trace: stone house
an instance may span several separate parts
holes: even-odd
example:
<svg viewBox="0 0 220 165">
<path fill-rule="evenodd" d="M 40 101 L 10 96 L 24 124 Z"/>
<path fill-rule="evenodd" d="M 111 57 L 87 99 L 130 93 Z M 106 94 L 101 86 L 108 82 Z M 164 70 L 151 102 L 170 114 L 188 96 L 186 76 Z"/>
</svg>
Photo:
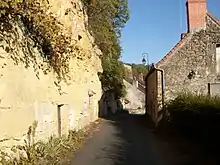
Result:
<svg viewBox="0 0 220 165">
<path fill-rule="evenodd" d="M 159 111 L 164 103 L 169 100 L 174 98 L 177 93 L 183 90 L 188 90 L 196 92 L 208 93 L 208 83 L 217 83 L 220 79 L 220 21 L 207 11 L 207 0 L 187 0 L 186 4 L 187 12 L 187 17 L 188 29 L 187 33 L 181 34 L 181 38 L 179 42 L 161 59 L 149 73 L 146 77 L 147 94 L 146 97 L 146 105 L 148 113 L 154 114 L 154 120 L 157 121 L 159 120 Z"/>
</svg>

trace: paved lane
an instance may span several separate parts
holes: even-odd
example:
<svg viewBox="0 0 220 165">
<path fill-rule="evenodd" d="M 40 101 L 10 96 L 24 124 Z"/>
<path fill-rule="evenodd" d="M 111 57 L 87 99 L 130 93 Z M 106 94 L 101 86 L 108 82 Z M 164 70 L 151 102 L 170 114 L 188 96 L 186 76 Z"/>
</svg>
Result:
<svg viewBox="0 0 220 165">
<path fill-rule="evenodd" d="M 174 163 L 174 156 L 171 152 L 168 146 L 159 140 L 153 133 L 151 129 L 147 128 L 144 124 L 143 120 L 147 120 L 143 117 L 145 116 L 130 114 L 120 114 L 104 121 L 100 127 L 100 131 L 95 134 L 91 139 L 89 139 L 82 149 L 78 152 L 73 160 L 72 159 L 71 165 L 177 165 L 177 163 Z"/>
</svg>

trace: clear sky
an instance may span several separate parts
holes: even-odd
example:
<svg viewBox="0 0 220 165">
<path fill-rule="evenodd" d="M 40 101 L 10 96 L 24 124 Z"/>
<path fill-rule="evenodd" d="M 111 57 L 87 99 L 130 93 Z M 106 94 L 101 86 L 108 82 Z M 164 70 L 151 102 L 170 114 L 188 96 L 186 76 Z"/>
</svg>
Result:
<svg viewBox="0 0 220 165">
<path fill-rule="evenodd" d="M 123 49 L 122 57 L 122 61 L 132 63 L 141 63 L 142 59 L 142 53 L 145 52 L 149 54 L 149 59 L 150 63 L 155 63 L 163 57 L 180 39 L 180 34 L 187 31 L 186 8 L 185 4 L 186 0 L 129 0 L 130 15 L 130 19 L 127 24 L 123 31 L 121 40 L 121 44 Z M 208 11 L 212 13 L 216 17 L 220 19 L 220 0 L 207 0 L 208 6 Z"/>
</svg>

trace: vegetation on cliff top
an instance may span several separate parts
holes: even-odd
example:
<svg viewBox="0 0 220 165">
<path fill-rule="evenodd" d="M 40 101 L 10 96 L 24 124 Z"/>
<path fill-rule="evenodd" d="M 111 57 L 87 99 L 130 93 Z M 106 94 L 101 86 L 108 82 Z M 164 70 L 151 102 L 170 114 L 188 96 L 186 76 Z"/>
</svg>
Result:
<svg viewBox="0 0 220 165">
<path fill-rule="evenodd" d="M 37 47 L 42 48 L 44 54 L 48 61 L 50 65 L 57 74 L 59 78 L 63 78 L 69 71 L 69 64 L 70 54 L 73 50 L 73 46 L 71 43 L 71 39 L 69 35 L 62 33 L 62 26 L 60 26 L 60 22 L 57 20 L 53 14 L 49 12 L 49 4 L 47 0 L 1 0 L 0 5 L 0 17 L 1 23 L 0 27 L 1 29 L 0 36 L 4 41 L 4 32 L 12 32 L 13 26 L 11 26 L 11 19 L 22 21 L 23 25 L 25 26 L 27 31 L 26 35 L 35 41 Z M 9 48 L 8 50 L 12 56 L 16 63 L 22 61 L 28 66 L 30 55 L 25 59 L 19 59 L 13 48 Z M 32 54 L 33 58 L 36 57 Z"/>
<path fill-rule="evenodd" d="M 141 73 L 141 74 L 146 75 L 148 71 L 148 67 L 146 65 L 142 64 L 131 64 L 132 68 L 132 71 L 133 75 L 137 75 Z"/>
<path fill-rule="evenodd" d="M 148 66 L 147 66 L 143 64 L 137 64 L 131 63 L 133 64 L 127 63 L 124 64 L 127 65 L 131 67 L 131 69 L 125 68 L 125 80 L 129 82 L 130 83 L 134 82 L 133 81 L 133 78 L 134 76 L 139 78 L 140 74 L 142 74 L 144 78 L 145 74 L 146 76 L 148 72 Z"/>
<path fill-rule="evenodd" d="M 74 51 L 74 47 L 71 41 L 71 36 L 65 33 L 62 33 L 63 29 L 60 23 L 53 14 L 49 12 L 49 4 L 47 0 L 2 0 L 0 4 L 0 18 L 2 23 L 0 26 L 1 29 L 0 36 L 4 40 L 4 31 L 8 32 L 12 31 L 12 27 L 10 23 L 11 18 L 21 20 L 28 31 L 27 35 L 35 41 L 37 47 L 42 48 L 45 55 L 50 65 L 57 74 L 59 78 L 65 78 L 65 76 L 69 71 L 69 64 L 70 54 Z M 121 30 L 125 25 L 129 17 L 128 3 L 127 0 L 82 0 L 89 17 L 89 30 L 93 35 L 95 39 L 95 42 L 99 47 L 103 53 L 102 61 L 103 73 L 99 76 L 104 90 L 113 90 L 117 98 L 122 97 L 125 93 L 123 82 L 125 74 L 123 65 L 119 60 L 121 53 L 120 38 L 121 34 Z M 23 62 L 28 66 L 30 58 L 35 59 L 34 55 L 31 57 L 27 56 L 24 60 L 19 58 L 12 47 L 7 50 L 11 54 L 16 63 Z"/>
<path fill-rule="evenodd" d="M 121 36 L 121 30 L 125 25 L 129 18 L 129 13 L 128 4 L 127 0 L 83 0 L 86 9 L 89 17 L 89 30 L 95 38 L 95 42 L 99 47 L 103 54 L 102 59 L 103 73 L 99 76 L 104 90 L 112 90 L 115 94 L 117 98 L 122 97 L 125 93 L 125 88 L 123 84 L 123 80 L 125 76 L 125 73 L 123 63 L 119 61 L 121 54 L 121 48 L 119 40 Z"/>
</svg>

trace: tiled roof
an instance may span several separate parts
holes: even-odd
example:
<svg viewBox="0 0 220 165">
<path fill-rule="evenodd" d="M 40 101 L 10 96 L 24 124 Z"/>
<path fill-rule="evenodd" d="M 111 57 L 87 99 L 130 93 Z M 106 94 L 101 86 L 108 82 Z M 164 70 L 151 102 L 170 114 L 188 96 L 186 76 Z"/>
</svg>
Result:
<svg viewBox="0 0 220 165">
<path fill-rule="evenodd" d="M 159 67 L 157 66 L 161 64 L 168 58 L 182 46 L 190 35 L 189 34 L 191 33 L 189 33 L 185 35 L 184 36 L 184 37 L 170 50 L 160 61 L 156 63 L 156 67 Z"/>
<path fill-rule="evenodd" d="M 190 33 L 187 33 L 170 51 L 170 52 L 165 55 L 160 61 L 156 63 L 156 67 L 161 64 L 175 52 L 181 47 L 190 35 Z M 219 20 L 212 15 L 211 13 L 207 12 L 207 15 L 220 26 L 220 20 Z"/>
<path fill-rule="evenodd" d="M 210 13 L 208 12 L 207 11 L 207 15 L 220 26 L 220 20 L 219 20 Z"/>
</svg>

